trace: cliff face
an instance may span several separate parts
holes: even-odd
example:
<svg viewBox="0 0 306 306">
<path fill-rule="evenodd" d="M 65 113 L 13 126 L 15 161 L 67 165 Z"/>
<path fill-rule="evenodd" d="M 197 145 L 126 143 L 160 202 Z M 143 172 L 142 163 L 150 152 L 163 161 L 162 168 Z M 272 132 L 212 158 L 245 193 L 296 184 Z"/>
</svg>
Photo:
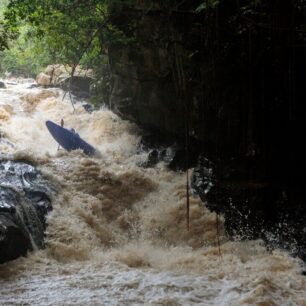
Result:
<svg viewBox="0 0 306 306">
<path fill-rule="evenodd" d="M 184 136 L 186 119 L 189 124 L 189 135 L 205 144 L 205 148 L 226 156 L 259 155 L 268 159 L 297 145 L 302 137 L 303 119 L 301 113 L 305 108 L 302 102 L 306 96 L 302 84 L 306 66 L 303 23 L 303 11 L 288 2 L 273 0 L 255 10 L 247 7 L 237 8 L 233 1 L 222 1 L 217 9 L 209 9 L 201 13 L 194 13 L 195 7 L 187 4 L 173 10 L 157 7 L 147 10 L 138 7 L 125 9 L 113 22 L 128 36 L 133 37 L 133 41 L 123 45 L 112 45 L 109 52 L 113 78 L 113 88 L 111 96 L 111 105 L 115 111 L 147 128 L 178 136 Z"/>
<path fill-rule="evenodd" d="M 167 25 L 167 21 L 166 16 L 159 16 L 159 13 L 154 11 L 150 14 L 142 17 L 138 22 L 135 32 L 137 41 L 130 45 L 118 47 L 117 45 L 112 47 L 110 51 L 111 64 L 113 75 L 114 84 L 111 97 L 111 104 L 115 111 L 126 117 L 136 121 L 146 128 L 159 130 L 168 133 L 178 134 L 182 133 L 184 124 L 183 115 L 184 107 L 177 97 L 173 75 L 173 57 L 167 41 L 161 41 L 162 37 L 170 35 Z M 137 14 L 133 13 L 136 19 Z"/>
<path fill-rule="evenodd" d="M 112 21 L 129 37 L 134 37 L 128 44 L 111 46 L 109 54 L 114 83 L 111 98 L 111 107 L 123 117 L 130 119 L 147 129 L 184 138 L 187 125 L 189 137 L 197 140 L 204 155 L 213 160 L 221 171 L 217 171 L 217 180 L 235 187 L 226 187 L 229 193 L 243 185 L 238 182 L 256 182 L 256 191 L 259 185 L 274 192 L 260 201 L 269 207 L 268 215 L 273 215 L 274 203 L 286 202 L 291 207 L 305 202 L 296 194 L 303 194 L 306 161 L 305 126 L 304 121 L 306 92 L 303 85 L 306 75 L 305 42 L 306 38 L 304 20 L 306 13 L 305 5 L 301 2 L 275 0 L 265 1 L 255 7 L 249 4 L 253 1 L 242 1 L 239 8 L 236 1 L 221 1 L 217 7 L 205 7 L 196 14 L 194 1 L 186 1 L 182 5 L 169 8 L 157 6 L 147 10 L 140 6 L 126 8 Z M 244 204 L 248 197 L 244 197 L 240 202 Z M 247 193 L 244 183 L 243 192 Z M 289 192 L 292 188 L 299 191 Z M 255 184 L 247 184 L 251 188 Z M 296 195 L 288 198 L 291 193 Z"/>
</svg>

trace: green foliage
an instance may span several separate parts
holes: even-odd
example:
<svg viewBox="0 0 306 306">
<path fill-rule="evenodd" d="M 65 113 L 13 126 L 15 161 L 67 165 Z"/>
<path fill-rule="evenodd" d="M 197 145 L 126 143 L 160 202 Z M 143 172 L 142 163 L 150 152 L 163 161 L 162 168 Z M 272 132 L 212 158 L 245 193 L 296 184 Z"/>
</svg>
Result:
<svg viewBox="0 0 306 306">
<path fill-rule="evenodd" d="M 3 23 L 0 20 L 0 52 L 4 50 L 4 49 L 8 47 L 7 41 L 8 39 Z"/>
<path fill-rule="evenodd" d="M 103 51 L 103 46 L 107 45 L 112 40 L 118 40 L 124 35 L 115 28 L 110 26 L 108 12 L 108 1 L 104 0 L 47 0 L 43 1 L 39 0 L 26 0 L 22 1 L 10 0 L 5 16 L 9 26 L 13 28 L 21 22 L 25 22 L 30 25 L 35 29 L 34 36 L 45 39 L 53 56 L 60 62 L 74 66 L 79 63 L 84 56 L 88 53 L 92 53 L 97 54 L 97 48 L 100 48 L 99 52 Z"/>
<path fill-rule="evenodd" d="M 93 68 L 97 77 L 97 82 L 94 86 L 94 103 L 107 102 L 109 94 L 110 83 L 107 52 L 109 44 L 125 44 L 131 41 L 123 32 L 113 25 L 110 19 L 116 15 L 115 11 L 122 12 L 129 1 L 114 0 L 24 0 L 7 0 L 8 4 L 7 9 L 4 14 L 6 27 L 6 33 L 20 33 L 18 40 L 11 45 L 11 49 L 4 52 L 1 62 L 2 70 L 8 70 L 23 74 L 27 71 L 31 74 L 35 74 L 45 65 L 52 63 L 69 64 L 72 68 L 80 64 L 85 68 Z M 6 43 L 7 37 L 2 44 L 5 48 L 9 47 Z"/>
<path fill-rule="evenodd" d="M 3 19 L 4 18 L 4 14 L 8 1 L 9 0 L 1 0 L 0 3 L 0 52 L 8 48 L 8 43 L 9 39 L 13 38 L 15 31 L 8 31 L 7 26 Z"/>
<path fill-rule="evenodd" d="M 20 29 L 20 34 L 17 40 L 9 48 L 5 50 L 1 53 L 0 66 L 0 70 L 3 72 L 7 71 L 19 75 L 29 76 L 33 77 L 43 69 L 47 65 L 52 63 L 53 61 L 50 55 L 48 48 L 45 41 L 36 39 L 31 36 L 31 28 L 25 26 Z"/>
<path fill-rule="evenodd" d="M 6 10 L 9 0 L 0 1 L 0 72 L 8 71 L 16 74 L 28 76 L 33 76 L 42 69 L 45 65 L 50 63 L 50 58 L 47 46 L 46 46 L 44 41 L 39 41 L 32 35 L 33 30 L 30 26 L 26 26 L 24 24 L 17 24 L 15 21 L 10 23 L 4 18 L 10 14 L 10 12 Z"/>
</svg>

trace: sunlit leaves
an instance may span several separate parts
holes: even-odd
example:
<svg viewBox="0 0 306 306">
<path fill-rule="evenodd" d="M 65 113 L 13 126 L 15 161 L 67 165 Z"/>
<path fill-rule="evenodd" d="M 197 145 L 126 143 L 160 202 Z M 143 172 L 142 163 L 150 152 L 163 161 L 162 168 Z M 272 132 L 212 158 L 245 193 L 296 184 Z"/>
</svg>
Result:
<svg viewBox="0 0 306 306">
<path fill-rule="evenodd" d="M 26 0 L 22 1 L 10 0 L 7 11 L 5 15 L 8 24 L 12 29 L 21 23 L 27 23 L 36 29 L 32 32 L 37 37 L 46 41 L 49 49 L 56 53 L 57 60 L 72 65 L 78 63 L 85 52 L 92 48 L 91 43 L 95 41 L 93 37 L 102 27 L 105 20 L 106 10 L 105 1 L 91 0 L 87 1 L 83 0 L 46 0 L 42 1 L 34 0 Z"/>
</svg>

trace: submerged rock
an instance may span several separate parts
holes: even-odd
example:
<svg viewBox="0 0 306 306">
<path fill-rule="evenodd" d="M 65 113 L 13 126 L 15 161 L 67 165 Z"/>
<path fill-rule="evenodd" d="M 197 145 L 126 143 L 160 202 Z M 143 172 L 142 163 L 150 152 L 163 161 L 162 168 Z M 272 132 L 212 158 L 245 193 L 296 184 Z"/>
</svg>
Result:
<svg viewBox="0 0 306 306">
<path fill-rule="evenodd" d="M 0 88 L 5 89 L 6 87 L 4 82 L 0 81 Z"/>
<path fill-rule="evenodd" d="M 48 186 L 48 182 L 44 179 L 39 171 L 33 166 L 27 163 L 7 160 L 1 160 L 0 163 L 0 253 L 0 263 L 8 261 L 24 255 L 30 250 L 44 247 L 44 233 L 46 226 L 46 215 L 52 208 L 50 197 L 49 195 L 51 190 Z"/>
</svg>

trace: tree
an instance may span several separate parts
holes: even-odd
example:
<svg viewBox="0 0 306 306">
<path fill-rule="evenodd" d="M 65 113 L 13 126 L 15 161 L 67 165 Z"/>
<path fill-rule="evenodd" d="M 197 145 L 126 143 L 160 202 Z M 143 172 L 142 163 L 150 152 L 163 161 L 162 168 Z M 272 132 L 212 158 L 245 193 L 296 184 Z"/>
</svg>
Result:
<svg viewBox="0 0 306 306">
<path fill-rule="evenodd" d="M 13 37 L 13 33 L 15 33 L 15 30 L 14 32 L 12 27 L 11 30 L 9 32 L 7 26 L 3 20 L 4 16 L 4 12 L 8 3 L 8 0 L 4 0 L 0 2 L 0 52 L 7 48 L 8 48 L 8 43 L 9 39 Z"/>
<path fill-rule="evenodd" d="M 84 56 L 91 58 L 104 51 L 109 40 L 121 38 L 122 34 L 109 24 L 109 1 L 105 0 L 47 0 L 43 1 L 37 0 L 27 0 L 23 1 L 9 0 L 8 6 L 4 17 L 11 32 L 24 22 L 32 26 L 32 34 L 39 39 L 44 39 L 51 53 L 55 57 L 57 61 L 67 64 L 73 67 L 79 63 Z M 114 1 L 118 3 L 123 1 Z"/>
</svg>

